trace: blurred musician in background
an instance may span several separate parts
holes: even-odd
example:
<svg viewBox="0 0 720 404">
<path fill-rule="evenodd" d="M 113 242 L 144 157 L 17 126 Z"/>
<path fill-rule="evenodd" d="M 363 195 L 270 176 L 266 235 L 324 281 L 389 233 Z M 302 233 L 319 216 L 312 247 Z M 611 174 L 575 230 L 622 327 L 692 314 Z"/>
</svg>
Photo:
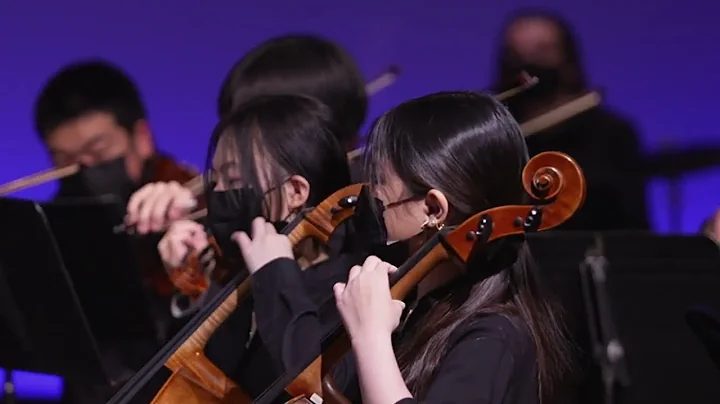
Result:
<svg viewBox="0 0 720 404">
<path fill-rule="evenodd" d="M 95 60 L 75 63 L 63 68 L 46 83 L 36 101 L 34 113 L 35 127 L 54 164 L 58 168 L 78 164 L 93 170 L 61 179 L 55 198 L 62 198 L 108 194 L 115 195 L 125 202 L 129 199 L 130 195 L 149 179 L 149 165 L 156 153 L 151 129 L 147 120 L 147 113 L 138 90 L 130 78 L 117 67 L 103 61 Z M 87 181 L 90 175 L 93 181 Z"/>
<path fill-rule="evenodd" d="M 116 196 L 124 208 L 132 193 L 144 184 L 154 179 L 160 166 L 168 173 L 168 163 L 177 168 L 172 160 L 157 153 L 147 115 L 140 93 L 130 77 L 119 68 L 107 62 L 99 60 L 88 60 L 67 65 L 49 79 L 36 100 L 34 111 L 34 125 L 56 168 L 79 165 L 83 168 L 75 174 L 60 179 L 59 188 L 53 200 L 109 195 Z M 96 386 L 72 380 L 67 389 L 73 403 L 94 403 L 104 401 L 113 389 L 106 386 Z M 169 297 L 151 294 L 154 299 L 148 309 L 156 319 L 160 342 L 167 338 L 176 320 L 172 318 L 168 307 Z M 136 238 L 138 263 L 142 267 L 163 269 L 156 249 L 157 241 L 150 238 Z M 152 351 L 153 345 L 144 342 L 136 344 L 139 356 Z M 103 354 L 104 360 L 114 364 L 123 360 Z M 130 367 L 120 363 L 129 378 L 133 371 Z M 126 356 L 136 353 L 121 351 Z M 147 282 L 149 290 L 154 286 Z M 120 298 L 138 298 L 124 296 Z"/>
<path fill-rule="evenodd" d="M 544 151 L 563 151 L 576 159 L 585 172 L 588 188 L 587 198 L 583 208 L 562 228 L 580 230 L 649 229 L 644 189 L 645 179 L 639 166 L 640 149 L 638 136 L 631 123 L 604 107 L 597 107 L 580 114 L 556 126 L 526 138 L 531 156 Z M 525 122 L 577 98 L 589 91 L 586 76 L 581 63 L 580 51 L 570 25 L 561 18 L 550 13 L 528 11 L 515 14 L 510 18 L 502 35 L 497 70 L 496 89 L 505 89 L 514 86 L 519 73 L 524 70 L 540 79 L 538 85 L 508 100 L 508 107 L 519 122 Z"/>
<path fill-rule="evenodd" d="M 270 39 L 253 48 L 239 60 L 231 70 L 223 83 L 218 101 L 219 115 L 225 115 L 242 102 L 261 95 L 284 94 L 300 94 L 314 97 L 329 107 L 333 113 L 336 127 L 333 131 L 348 152 L 354 150 L 358 145 L 359 132 L 367 114 L 368 100 L 364 79 L 356 62 L 350 54 L 339 45 L 321 37 L 306 35 L 288 35 Z M 350 162 L 353 179 L 357 180 L 361 179 L 362 155 Z"/>
</svg>

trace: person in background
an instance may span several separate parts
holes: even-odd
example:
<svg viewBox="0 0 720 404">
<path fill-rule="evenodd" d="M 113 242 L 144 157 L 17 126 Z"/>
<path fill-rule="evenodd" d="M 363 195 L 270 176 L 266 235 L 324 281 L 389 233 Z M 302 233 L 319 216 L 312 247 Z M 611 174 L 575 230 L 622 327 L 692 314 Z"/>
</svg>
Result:
<svg viewBox="0 0 720 404">
<path fill-rule="evenodd" d="M 108 195 L 117 197 L 121 206 L 125 206 L 134 192 L 153 179 L 157 167 L 178 173 L 185 177 L 192 177 L 192 173 L 156 149 L 147 111 L 138 88 L 121 68 L 103 60 L 83 60 L 64 66 L 45 83 L 34 105 L 34 122 L 37 132 L 55 167 L 59 168 L 78 164 L 82 168 L 75 174 L 61 179 L 52 201 Z M 105 365 L 122 369 L 122 377 L 129 377 L 180 324 L 171 314 L 168 307 L 171 296 L 161 295 L 154 282 L 153 269 L 165 274 L 156 246 L 159 239 L 151 237 L 135 237 L 130 240 L 148 295 L 148 311 L 155 321 L 157 340 L 133 342 L 127 341 L 102 341 L 114 348 L 102 354 Z M 96 386 L 81 380 L 70 380 L 67 389 L 73 403 L 96 403 L 105 401 L 115 387 Z M 143 297 L 118 295 L 116 299 L 137 299 Z M 108 293 L 100 290 L 95 293 Z"/>
<path fill-rule="evenodd" d="M 62 179 L 54 199 L 105 194 L 115 195 L 126 203 L 132 193 L 147 182 L 157 156 L 152 131 L 147 118 L 147 112 L 137 88 L 129 76 L 118 67 L 102 60 L 86 60 L 67 65 L 49 79 L 39 94 L 34 107 L 34 122 L 36 130 L 54 165 L 58 168 L 78 164 L 90 169 L 82 171 L 78 174 Z"/>
<path fill-rule="evenodd" d="M 577 115 L 558 125 L 526 138 L 531 157 L 543 151 L 562 151 L 573 157 L 584 170 L 588 187 L 587 198 L 583 207 L 576 216 L 564 225 L 562 229 L 585 230 L 615 230 L 624 229 L 649 230 L 649 224 L 645 193 L 645 177 L 642 173 L 639 136 L 631 123 L 605 106 L 600 106 Z M 587 77 L 582 65 L 580 50 L 571 26 L 559 16 L 548 12 L 534 11 L 522 11 L 511 16 L 503 30 L 498 58 L 496 89 L 507 89 L 517 84 L 517 77 L 523 71 L 539 78 L 539 84 L 508 100 L 507 105 L 514 117 L 522 123 L 560 106 L 589 92 Z"/>
<path fill-rule="evenodd" d="M 365 86 L 365 81 L 356 62 L 349 53 L 336 43 L 318 36 L 306 35 L 288 35 L 269 39 L 251 50 L 240 59 L 230 71 L 223 83 L 218 101 L 218 113 L 222 116 L 244 101 L 260 95 L 277 94 L 302 94 L 318 99 L 331 109 L 335 121 L 333 131 L 348 153 L 358 146 L 359 132 L 367 114 L 368 102 Z M 362 179 L 362 158 L 351 160 L 351 173 L 354 180 Z"/>
</svg>

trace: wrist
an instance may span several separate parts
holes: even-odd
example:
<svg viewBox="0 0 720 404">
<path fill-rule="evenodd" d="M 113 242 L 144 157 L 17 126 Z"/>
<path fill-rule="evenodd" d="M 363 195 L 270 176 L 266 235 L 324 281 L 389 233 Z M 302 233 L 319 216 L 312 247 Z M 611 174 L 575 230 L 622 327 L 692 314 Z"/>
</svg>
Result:
<svg viewBox="0 0 720 404">
<path fill-rule="evenodd" d="M 351 341 L 353 349 L 362 351 L 371 350 L 376 350 L 384 346 L 391 346 L 392 342 L 391 333 L 380 329 L 374 329 L 372 330 L 364 331 L 351 336 Z"/>
</svg>

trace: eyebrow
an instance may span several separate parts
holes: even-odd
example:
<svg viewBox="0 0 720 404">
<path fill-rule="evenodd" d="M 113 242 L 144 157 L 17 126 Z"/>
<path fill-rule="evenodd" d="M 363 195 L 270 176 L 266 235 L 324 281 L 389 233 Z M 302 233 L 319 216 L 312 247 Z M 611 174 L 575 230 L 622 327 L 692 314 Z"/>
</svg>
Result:
<svg viewBox="0 0 720 404">
<path fill-rule="evenodd" d="M 74 151 L 70 151 L 54 149 L 51 149 L 51 153 L 54 155 L 66 155 L 75 156 L 86 152 L 90 149 L 95 146 L 103 140 L 103 136 L 102 132 L 97 134 L 93 135 L 93 137 L 82 145 L 78 150 Z"/>
</svg>

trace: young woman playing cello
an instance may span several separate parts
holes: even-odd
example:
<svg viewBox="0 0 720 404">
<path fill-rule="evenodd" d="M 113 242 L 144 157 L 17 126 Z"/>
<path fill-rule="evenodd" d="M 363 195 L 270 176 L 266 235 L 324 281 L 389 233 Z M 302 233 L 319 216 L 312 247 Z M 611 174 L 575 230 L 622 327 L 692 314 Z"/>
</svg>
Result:
<svg viewBox="0 0 720 404">
<path fill-rule="evenodd" d="M 478 259 L 464 267 L 449 262 L 437 268 L 417 286 L 417 295 L 400 327 L 404 303 L 390 299 L 388 275 L 395 268 L 373 256 L 350 270 L 348 281 L 334 285 L 337 306 L 351 339 L 355 357 L 348 356 L 332 371 L 336 383 L 353 402 L 378 403 L 555 403 L 560 397 L 560 386 L 570 364 L 566 342 L 556 316 L 540 289 L 532 269 L 530 252 L 524 240 L 505 240 L 491 259 Z M 367 168 L 372 177 L 372 191 L 385 205 L 381 214 L 390 240 L 410 240 L 413 246 L 444 225 L 457 225 L 476 213 L 492 207 L 524 203 L 520 175 L 528 159 L 526 146 L 517 123 L 500 103 L 489 96 L 473 93 L 438 93 L 407 102 L 386 113 L 375 124 L 370 135 Z M 234 235 L 252 275 L 258 333 L 281 368 L 292 371 L 320 354 L 320 343 L 324 330 L 318 319 L 318 306 L 298 286 L 300 279 L 289 241 L 261 219 L 253 221 L 252 238 L 242 231 Z"/>
<path fill-rule="evenodd" d="M 351 184 L 346 155 L 332 130 L 334 120 L 328 108 L 313 98 L 296 95 L 261 96 L 239 106 L 219 123 L 211 138 L 209 154 L 209 191 L 207 195 L 208 211 L 207 224 L 225 256 L 232 256 L 237 247 L 231 240 L 231 233 L 249 227 L 253 218 L 260 216 L 280 229 L 304 208 L 316 206 L 336 191 Z M 252 396 L 260 394 L 278 375 L 260 339 L 253 338 L 252 299 L 245 299 L 210 340 L 206 352 L 208 358 Z M 340 254 L 345 247 L 344 232 L 338 228 L 332 248 L 325 248 L 308 240 L 296 247 L 298 261 L 305 270 L 299 275 L 309 291 L 309 297 L 319 304 L 332 299 L 332 284 L 346 279 L 349 268 L 363 259 L 349 254 Z M 204 225 L 188 220 L 176 220 L 170 227 L 158 245 L 161 257 L 168 269 L 182 266 L 190 253 L 203 251 L 210 244 Z M 189 193 L 183 191 L 172 193 L 148 193 L 142 203 L 191 207 L 194 201 Z M 220 289 L 218 284 L 190 307 L 174 307 L 175 312 L 191 312 Z M 334 263 L 330 268 L 323 262 L 329 255 Z"/>
</svg>

